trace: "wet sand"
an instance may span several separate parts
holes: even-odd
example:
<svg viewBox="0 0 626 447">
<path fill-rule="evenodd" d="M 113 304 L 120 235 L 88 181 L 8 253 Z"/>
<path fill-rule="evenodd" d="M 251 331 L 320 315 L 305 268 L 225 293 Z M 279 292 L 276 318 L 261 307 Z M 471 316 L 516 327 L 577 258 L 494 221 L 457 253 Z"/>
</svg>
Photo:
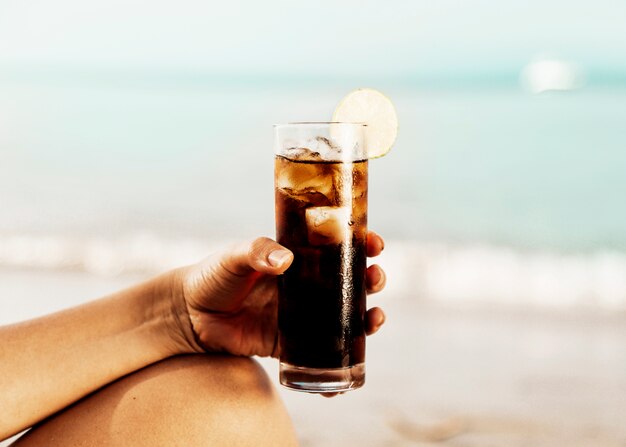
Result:
<svg viewBox="0 0 626 447">
<path fill-rule="evenodd" d="M 626 440 L 626 314 L 569 313 L 506 308 L 452 308 L 423 303 L 410 296 L 394 296 L 392 289 L 370 299 L 371 305 L 384 304 L 388 322 L 377 335 L 368 339 L 366 388 L 330 399 L 281 389 L 303 447 L 386 446 L 580 446 L 625 447 Z M 4 271 L 0 272 L 0 324 L 39 315 L 114 291 L 136 281 L 137 277 L 105 278 L 70 272 Z M 277 364 L 274 360 L 260 359 L 271 376 L 277 379 Z"/>
</svg>

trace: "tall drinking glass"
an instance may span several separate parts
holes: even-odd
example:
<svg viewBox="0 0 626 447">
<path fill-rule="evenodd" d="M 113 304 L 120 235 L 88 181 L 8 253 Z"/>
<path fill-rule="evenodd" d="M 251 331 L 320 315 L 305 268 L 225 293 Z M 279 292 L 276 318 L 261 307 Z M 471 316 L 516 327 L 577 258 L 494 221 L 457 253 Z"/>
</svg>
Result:
<svg viewBox="0 0 626 447">
<path fill-rule="evenodd" d="M 279 301 L 278 321 L 280 350 L 280 383 L 289 388 L 310 392 L 336 392 L 359 388 L 364 384 L 365 368 L 366 252 L 368 168 L 364 123 L 294 123 L 275 126 L 275 188 L 277 241 L 294 253 L 293 263 L 278 280 Z"/>
</svg>

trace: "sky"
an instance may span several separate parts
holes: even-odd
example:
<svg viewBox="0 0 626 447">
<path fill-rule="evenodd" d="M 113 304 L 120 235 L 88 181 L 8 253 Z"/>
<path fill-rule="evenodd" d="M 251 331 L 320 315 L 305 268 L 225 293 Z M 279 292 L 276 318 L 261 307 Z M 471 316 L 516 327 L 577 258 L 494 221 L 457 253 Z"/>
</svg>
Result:
<svg viewBox="0 0 626 447">
<path fill-rule="evenodd" d="M 87 2 L 76 0 L 34 1 L 0 0 L 0 69 L 5 71 L 43 67 L 70 70 L 152 70 L 246 75 L 323 76 L 352 76 L 359 73 L 387 77 L 453 75 L 457 73 L 518 72 L 529 60 L 542 55 L 573 61 L 589 71 L 626 73 L 626 2 L 619 0 L 574 1 L 560 0 L 495 1 L 491 0 L 386 0 L 318 0 L 314 2 L 296 2 L 285 0 L 212 2 L 193 0 L 164 1 L 158 0 L 96 0 Z"/>
</svg>

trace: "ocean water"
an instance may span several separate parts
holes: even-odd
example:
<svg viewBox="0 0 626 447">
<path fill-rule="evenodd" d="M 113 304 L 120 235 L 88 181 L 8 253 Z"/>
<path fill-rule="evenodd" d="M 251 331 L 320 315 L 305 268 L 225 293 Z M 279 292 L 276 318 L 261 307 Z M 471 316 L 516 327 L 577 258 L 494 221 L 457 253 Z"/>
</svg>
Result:
<svg viewBox="0 0 626 447">
<path fill-rule="evenodd" d="M 461 303 L 476 301 L 557 306 L 584 306 L 626 310 L 626 125 L 626 87 L 590 87 L 571 92 L 531 95 L 514 85 L 492 87 L 467 85 L 445 88 L 383 83 L 377 86 L 390 96 L 399 110 L 400 130 L 396 145 L 387 157 L 370 162 L 370 225 L 390 242 L 383 262 L 390 273 L 389 289 L 399 295 Z M 49 81 L 12 79 L 0 82 L 0 265 L 11 268 L 76 269 L 107 275 L 136 271 L 155 271 L 195 259 L 232 240 L 273 234 L 272 123 L 329 119 L 336 102 L 353 86 L 334 84 L 258 82 L 150 82 L 59 79 Z"/>
</svg>

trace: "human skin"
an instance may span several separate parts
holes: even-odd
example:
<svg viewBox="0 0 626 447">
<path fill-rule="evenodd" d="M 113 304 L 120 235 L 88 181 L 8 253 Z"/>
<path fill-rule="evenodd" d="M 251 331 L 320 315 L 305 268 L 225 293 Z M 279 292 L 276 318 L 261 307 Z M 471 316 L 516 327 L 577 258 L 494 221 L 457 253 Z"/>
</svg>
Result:
<svg viewBox="0 0 626 447">
<path fill-rule="evenodd" d="M 170 271 L 143 283 L 95 301 L 36 319 L 0 328 L 0 408 L 4 409 L 0 422 L 0 439 L 5 439 L 65 409 L 82 398 L 123 377 L 168 358 L 182 354 L 223 353 L 239 356 L 278 356 L 276 311 L 277 305 L 276 276 L 287 270 L 293 259 L 292 253 L 269 238 L 260 238 L 215 254 L 198 263 Z M 385 284 L 385 274 L 380 267 L 373 265 L 367 269 L 366 281 L 369 294 L 381 291 Z M 381 309 L 374 307 L 366 313 L 366 327 L 368 335 L 376 332 L 386 319 Z M 383 250 L 384 241 L 371 231 L 368 235 L 368 256 L 376 256 Z"/>
</svg>

